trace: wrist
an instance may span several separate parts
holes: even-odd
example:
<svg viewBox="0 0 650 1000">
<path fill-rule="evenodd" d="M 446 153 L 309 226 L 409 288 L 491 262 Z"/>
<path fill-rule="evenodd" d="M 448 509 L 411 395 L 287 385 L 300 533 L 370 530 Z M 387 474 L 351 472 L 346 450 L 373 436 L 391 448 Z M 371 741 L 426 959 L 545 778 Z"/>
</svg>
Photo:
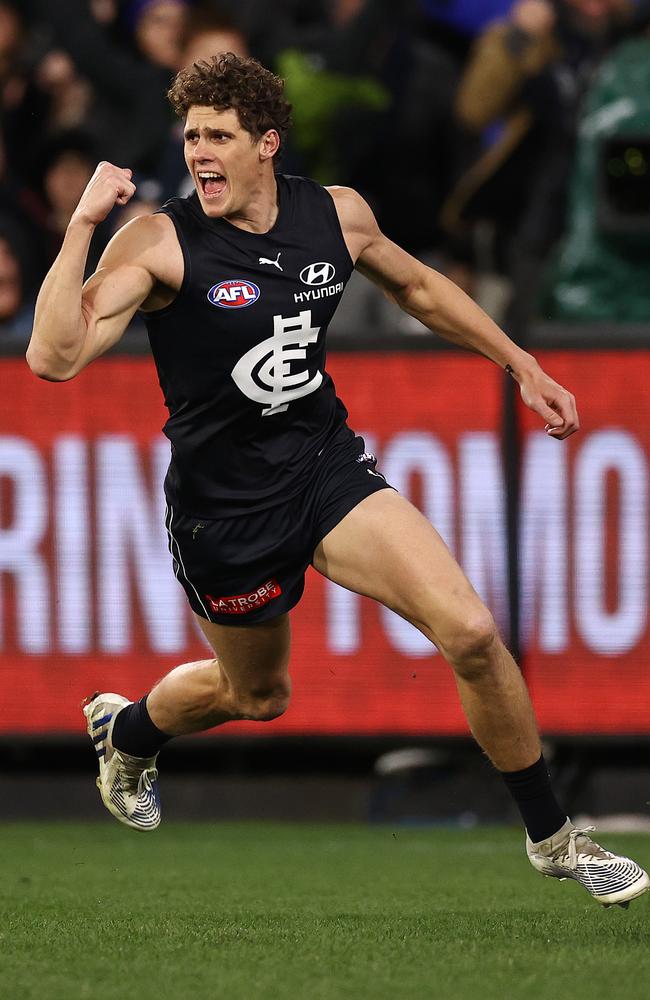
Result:
<svg viewBox="0 0 650 1000">
<path fill-rule="evenodd" d="M 505 372 L 509 374 L 519 382 L 532 375 L 539 370 L 539 365 L 536 359 L 531 355 L 524 351 L 519 351 L 517 354 L 507 358 L 504 367 Z"/>
<path fill-rule="evenodd" d="M 82 211 L 76 210 L 73 214 L 66 230 L 71 231 L 83 232 L 92 234 L 96 228 L 97 222 L 85 215 Z"/>
</svg>

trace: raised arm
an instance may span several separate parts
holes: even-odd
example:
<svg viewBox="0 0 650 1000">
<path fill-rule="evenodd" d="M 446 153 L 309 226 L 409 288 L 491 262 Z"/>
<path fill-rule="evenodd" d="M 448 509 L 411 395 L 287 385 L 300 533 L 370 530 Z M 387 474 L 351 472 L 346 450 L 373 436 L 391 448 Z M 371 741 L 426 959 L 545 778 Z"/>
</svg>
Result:
<svg viewBox="0 0 650 1000">
<path fill-rule="evenodd" d="M 125 204 L 135 192 L 130 171 L 101 162 L 89 183 L 70 222 L 61 250 L 44 281 L 37 299 L 32 335 L 27 352 L 27 361 L 34 374 L 50 381 L 64 381 L 73 377 L 92 360 L 107 350 L 120 339 L 136 309 L 152 295 L 157 280 L 156 269 L 160 243 L 172 224 L 161 216 L 136 219 L 115 235 L 103 254 L 96 272 L 83 285 L 83 278 L 89 246 L 95 226 L 107 216 L 115 204 Z"/>
<path fill-rule="evenodd" d="M 348 248 L 358 270 L 382 288 L 388 298 L 435 333 L 457 345 L 480 353 L 511 373 L 519 384 L 523 401 L 546 421 L 546 430 L 551 436 L 563 439 L 580 427 L 574 397 L 545 373 L 533 356 L 519 348 L 470 297 L 445 277 L 413 257 L 382 234 L 368 205 L 356 192 L 345 188 L 330 188 Z"/>
</svg>

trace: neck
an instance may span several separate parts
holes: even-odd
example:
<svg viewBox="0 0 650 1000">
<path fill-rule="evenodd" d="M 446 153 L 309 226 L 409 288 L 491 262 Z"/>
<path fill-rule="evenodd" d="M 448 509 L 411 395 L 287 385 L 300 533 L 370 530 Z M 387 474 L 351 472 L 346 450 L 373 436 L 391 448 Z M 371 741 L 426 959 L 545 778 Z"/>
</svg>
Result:
<svg viewBox="0 0 650 1000">
<path fill-rule="evenodd" d="M 279 211 L 279 194 L 275 174 L 272 170 L 260 177 L 259 181 L 247 200 L 246 205 L 229 215 L 224 217 L 227 221 L 238 228 L 246 230 L 250 232 L 262 234 L 271 230 L 275 224 Z"/>
</svg>

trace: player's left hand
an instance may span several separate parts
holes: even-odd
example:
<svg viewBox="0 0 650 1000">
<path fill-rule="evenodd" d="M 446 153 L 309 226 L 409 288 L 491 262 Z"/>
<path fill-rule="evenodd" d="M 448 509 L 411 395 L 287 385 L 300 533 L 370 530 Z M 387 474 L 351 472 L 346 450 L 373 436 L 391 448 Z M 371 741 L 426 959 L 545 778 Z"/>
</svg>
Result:
<svg viewBox="0 0 650 1000">
<path fill-rule="evenodd" d="M 580 424 L 574 396 L 567 390 L 550 378 L 538 365 L 534 370 L 530 371 L 518 378 L 522 400 L 531 409 L 542 417 L 546 422 L 545 429 L 549 436 L 563 440 L 579 429 Z"/>
</svg>

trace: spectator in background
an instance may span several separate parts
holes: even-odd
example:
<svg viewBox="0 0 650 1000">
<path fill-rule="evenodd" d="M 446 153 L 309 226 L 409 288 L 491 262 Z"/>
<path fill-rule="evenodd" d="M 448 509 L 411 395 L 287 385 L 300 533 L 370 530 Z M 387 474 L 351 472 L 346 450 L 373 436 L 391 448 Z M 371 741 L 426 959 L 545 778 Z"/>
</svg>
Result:
<svg viewBox="0 0 650 1000">
<path fill-rule="evenodd" d="M 19 101 L 11 108 L 5 109 L 4 124 L 8 163 L 12 173 L 33 189 L 37 187 L 40 179 L 40 156 L 44 143 L 59 132 L 83 126 L 93 109 L 94 93 L 89 83 L 79 75 L 73 62 L 64 50 L 57 48 L 50 48 L 36 60 L 31 74 L 25 81 Z"/>
<path fill-rule="evenodd" d="M 515 0 L 416 0 L 415 5 L 419 12 L 421 34 L 436 46 L 442 48 L 454 62 L 457 72 L 461 72 L 476 36 L 485 30 L 487 26 L 498 19 L 506 17 Z"/>
<path fill-rule="evenodd" d="M 650 90 L 650 4 L 637 6 L 635 21 L 642 33 L 621 43 L 605 58 L 586 95 L 577 137 L 577 150 L 572 172 L 566 232 L 546 276 L 546 298 L 542 300 L 542 317 L 573 323 L 606 322 L 614 336 L 620 323 L 633 322 L 647 325 L 650 320 Z"/>
<path fill-rule="evenodd" d="M 585 86 L 615 33 L 631 18 L 631 5 L 624 0 L 516 0 L 507 19 L 493 24 L 480 36 L 461 79 L 456 102 L 457 119 L 469 135 L 480 136 L 479 149 L 444 205 L 442 216 L 444 228 L 457 239 L 477 219 L 491 220 L 497 237 L 494 247 L 496 268 L 511 278 L 518 292 L 511 302 L 508 326 L 512 333 L 525 325 L 537 291 L 541 264 L 562 231 L 568 172 L 572 161 L 577 115 Z"/>
<path fill-rule="evenodd" d="M 390 93 L 380 79 L 380 69 L 395 38 L 396 17 L 386 0 L 333 0 L 321 8 L 311 22 L 297 28 L 276 54 L 274 62 L 277 71 L 285 80 L 285 93 L 293 108 L 292 150 L 298 157 L 291 171 L 312 176 L 322 183 L 349 183 L 356 163 L 364 153 L 367 143 L 380 121 L 380 116 L 391 104 Z"/>
<path fill-rule="evenodd" d="M 27 289 L 19 253 L 8 234 L 5 226 L 0 222 L 0 349 L 5 345 L 20 346 L 28 343 L 33 320 L 33 300 Z"/>
<path fill-rule="evenodd" d="M 78 74 L 73 62 L 67 53 L 59 49 L 53 49 L 46 54 L 36 68 L 34 81 L 48 101 L 49 105 L 47 112 L 47 131 L 54 134 L 61 130 L 82 126 L 90 113 L 94 94 L 89 82 Z"/>
<path fill-rule="evenodd" d="M 291 169 L 309 174 L 324 183 L 342 183 L 356 188 L 371 202 L 384 232 L 412 252 L 422 253 L 437 243 L 436 224 L 443 193 L 447 185 L 452 144 L 450 133 L 452 99 L 456 81 L 455 65 L 443 50 L 419 37 L 409 8 L 384 0 L 334 0 L 326 6 L 327 17 L 294 33 L 293 43 L 277 53 L 275 64 L 279 74 L 287 80 L 286 93 L 293 106 L 293 141 L 302 158 Z"/>
<path fill-rule="evenodd" d="M 160 147 L 166 135 L 171 121 L 165 97 L 166 91 L 176 66 L 178 47 L 176 42 L 187 8 L 185 0 L 133 0 L 120 9 L 121 20 L 116 20 L 117 7 L 106 0 L 96 0 L 91 4 L 83 0 L 33 0 L 37 20 L 49 30 L 48 48 L 64 52 L 73 65 L 76 73 L 90 87 L 92 96 L 83 124 L 93 137 L 98 157 L 129 164 L 135 169 L 149 171 L 157 165 Z M 52 102 L 50 94 L 49 110 L 40 116 L 47 121 Z"/>
<path fill-rule="evenodd" d="M 43 245 L 43 232 L 34 220 L 30 210 L 33 206 L 27 192 L 18 186 L 6 172 L 2 148 L 0 144 L 0 235 L 11 244 L 20 262 L 24 295 L 30 295 L 37 289 L 45 274 L 49 260 Z"/>
<path fill-rule="evenodd" d="M 44 235 L 46 257 L 49 267 L 57 255 L 72 214 L 96 166 L 97 158 L 92 137 L 82 130 L 75 129 L 62 132 L 48 140 L 40 151 L 37 160 L 40 169 L 39 188 L 31 202 L 32 218 Z M 88 267 L 95 268 L 109 235 L 109 225 L 103 225 L 94 232 Z"/>
<path fill-rule="evenodd" d="M 127 16 L 132 26 L 135 43 L 138 49 L 150 63 L 172 72 L 177 70 L 180 53 L 180 39 L 184 29 L 187 7 L 185 0 L 132 0 L 127 7 Z"/>
<path fill-rule="evenodd" d="M 43 189 L 49 211 L 48 224 L 50 229 L 55 235 L 56 243 L 62 240 L 73 212 L 95 168 L 95 158 L 92 144 L 83 133 L 65 133 L 58 136 L 45 155 L 45 168 L 43 176 Z"/>
<path fill-rule="evenodd" d="M 0 1 L 0 99 L 2 111 L 3 158 L 3 175 L 6 161 L 10 159 L 12 143 L 7 144 L 7 137 L 13 118 L 22 104 L 27 86 L 27 77 L 22 64 L 25 47 L 25 26 L 16 8 L 12 5 Z"/>
<path fill-rule="evenodd" d="M 23 300 L 23 292 L 19 261 L 10 244 L 4 237 L 0 235 L 0 322 L 3 326 L 14 318 L 19 311 Z"/>
<path fill-rule="evenodd" d="M 201 60 L 208 60 L 214 55 L 221 52 L 231 52 L 243 58 L 250 55 L 249 43 L 245 34 L 234 18 L 224 12 L 218 12 L 214 9 L 198 6 L 190 11 L 180 38 L 180 53 L 178 61 L 178 70 Z"/>
<path fill-rule="evenodd" d="M 76 127 L 83 124 L 91 109 L 93 94 L 90 84 L 80 76 L 67 52 L 53 45 L 48 29 L 42 25 L 31 26 L 18 20 L 16 9 L 0 2 L 0 85 L 3 111 L 2 126 L 8 165 L 12 174 L 33 186 L 37 179 L 36 158 L 45 137 L 63 129 Z"/>
<path fill-rule="evenodd" d="M 121 0 L 89 0 L 89 4 L 93 17 L 97 23 L 109 27 L 117 21 Z"/>
<path fill-rule="evenodd" d="M 7 342 L 8 334 L 16 332 L 17 324 L 22 328 L 21 319 L 31 315 L 24 303 L 29 302 L 44 275 L 48 262 L 43 250 L 40 230 L 31 221 L 29 193 L 23 180 L 13 167 L 12 158 L 11 123 L 15 122 L 28 88 L 28 78 L 26 52 L 27 28 L 23 12 L 11 4 L 0 1 L 0 97 L 2 112 L 0 135 L 0 238 L 2 242 L 2 257 L 0 269 L 2 304 L 0 312 L 0 323 L 2 327 L 2 342 Z M 29 122 L 32 131 L 35 123 Z"/>
<path fill-rule="evenodd" d="M 2 92 L 3 106 L 7 96 L 6 90 L 15 73 L 16 66 L 23 42 L 23 25 L 18 11 L 13 5 L 2 2 L 0 6 L 0 87 Z"/>
</svg>

